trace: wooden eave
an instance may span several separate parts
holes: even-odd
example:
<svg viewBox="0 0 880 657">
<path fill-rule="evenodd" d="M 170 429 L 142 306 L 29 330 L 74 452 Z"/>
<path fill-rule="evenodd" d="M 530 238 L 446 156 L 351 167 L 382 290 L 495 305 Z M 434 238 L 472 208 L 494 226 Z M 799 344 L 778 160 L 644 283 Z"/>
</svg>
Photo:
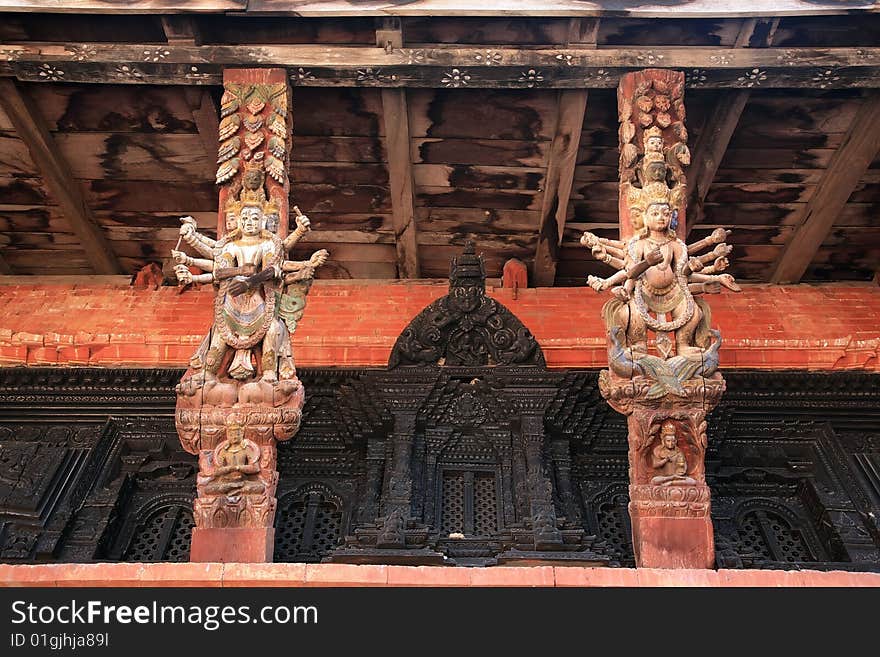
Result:
<svg viewBox="0 0 880 657">
<path fill-rule="evenodd" d="M 0 11 L 24 12 L 83 13 L 234 13 L 250 15 L 294 16 L 302 18 L 340 18 L 354 16 L 385 16 L 418 17 L 446 16 L 495 18 L 507 16 L 526 17 L 620 17 L 643 18 L 746 18 L 765 16 L 804 16 L 857 14 L 878 11 L 877 3 L 858 0 L 827 1 L 793 0 L 750 0 L 734 4 L 721 0 L 680 0 L 676 2 L 636 3 L 619 0 L 592 2 L 581 0 L 489 0 L 482 2 L 455 0 L 417 0 L 405 3 L 363 1 L 359 0 L 142 0 L 131 2 L 119 2 L 111 0 L 71 0 L 61 3 L 50 0 L 4 0 L 0 5 Z"/>
<path fill-rule="evenodd" d="M 223 67 L 286 66 L 293 88 L 292 201 L 312 218 L 313 230 L 295 255 L 326 247 L 332 254 L 323 276 L 342 278 L 445 278 L 449 258 L 474 239 L 493 279 L 511 256 L 527 263 L 533 285 L 583 285 L 586 275 L 610 273 L 577 243 L 582 230 L 617 236 L 617 81 L 624 72 L 653 66 L 685 70 L 688 138 L 694 157 L 688 225 L 692 242 L 719 225 L 733 228 L 732 273 L 744 282 L 873 280 L 880 267 L 880 157 L 859 148 L 860 171 L 847 170 L 840 148 L 858 141 L 873 119 L 880 82 L 880 14 L 869 3 L 755 2 L 750 20 L 733 17 L 745 7 L 706 1 L 616 10 L 606 2 L 601 17 L 585 3 L 541 3 L 540 15 L 516 14 L 526 3 L 490 3 L 500 14 L 484 17 L 460 3 L 418 2 L 397 6 L 335 2 L 289 3 L 268 15 L 270 3 L 136 3 L 81 3 L 74 10 L 102 16 L 56 16 L 47 4 L 0 4 L 0 77 L 12 84 L 47 135 L 0 110 L 0 274 L 89 275 L 112 268 L 130 275 L 151 261 L 168 268 L 168 251 L 176 243 L 179 216 L 192 215 L 206 231 L 216 225 L 217 195 L 213 185 L 218 105 Z M 850 193 L 831 194 L 842 179 Z M 798 275 L 773 276 L 782 266 Z"/>
</svg>

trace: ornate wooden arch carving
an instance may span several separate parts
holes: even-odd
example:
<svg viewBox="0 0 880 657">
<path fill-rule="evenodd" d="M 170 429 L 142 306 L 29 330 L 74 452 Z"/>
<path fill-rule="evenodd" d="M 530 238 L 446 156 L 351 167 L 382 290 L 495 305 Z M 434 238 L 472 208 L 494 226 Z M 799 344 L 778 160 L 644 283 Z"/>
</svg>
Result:
<svg viewBox="0 0 880 657">
<path fill-rule="evenodd" d="M 485 271 L 481 256 L 476 255 L 473 242 L 468 242 L 462 255 L 452 259 L 449 293 L 428 306 L 416 316 L 398 338 L 389 358 L 389 367 L 438 365 L 455 366 L 529 365 L 545 367 L 545 360 L 541 348 L 527 327 L 502 304 L 485 295 Z"/>
</svg>

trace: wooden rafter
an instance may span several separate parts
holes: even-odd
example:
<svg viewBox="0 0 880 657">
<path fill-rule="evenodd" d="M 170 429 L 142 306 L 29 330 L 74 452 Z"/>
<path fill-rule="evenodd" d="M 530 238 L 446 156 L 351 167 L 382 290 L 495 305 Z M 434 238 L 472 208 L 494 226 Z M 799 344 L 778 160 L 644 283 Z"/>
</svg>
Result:
<svg viewBox="0 0 880 657">
<path fill-rule="evenodd" d="M 750 89 L 737 90 L 726 90 L 719 93 L 703 127 L 695 146 L 692 160 L 693 168 L 689 181 L 686 235 L 690 233 L 693 227 L 704 220 L 704 202 L 743 111 L 750 97 Z M 734 48 L 757 47 L 764 48 L 769 47 L 780 19 L 758 19 L 752 18 L 744 21 L 735 42 Z"/>
<path fill-rule="evenodd" d="M 193 16 L 183 15 L 163 15 L 161 18 L 163 29 L 169 44 L 180 45 L 201 45 L 201 36 Z"/>
<path fill-rule="evenodd" d="M 549 155 L 545 177 L 539 234 L 533 269 L 533 286 L 550 286 L 554 285 L 560 247 L 563 239 L 568 207 L 587 101 L 587 90 L 563 90 L 558 92 L 557 124 Z M 599 21 L 595 19 L 572 19 L 569 32 L 569 44 L 589 48 L 595 48 Z"/>
<path fill-rule="evenodd" d="M 0 107 L 6 113 L 20 138 L 25 144 L 52 197 L 56 200 L 73 231 L 78 237 L 95 272 L 106 275 L 124 273 L 117 258 L 83 197 L 79 184 L 73 177 L 68 164 L 64 159 L 35 105 L 19 89 L 12 80 L 0 79 Z"/>
<path fill-rule="evenodd" d="M 207 154 L 207 176 L 209 180 L 215 177 L 216 171 L 215 161 L 218 147 L 219 121 L 218 109 L 209 91 L 205 89 L 191 88 L 185 90 L 188 104 L 200 138 Z"/>
<path fill-rule="evenodd" d="M 880 150 L 880 94 L 872 93 L 862 104 L 847 132 L 841 145 L 835 153 L 809 201 L 805 205 L 797 226 L 785 247 L 771 279 L 772 283 L 795 283 L 799 282 L 827 236 L 850 196 Z"/>
<path fill-rule="evenodd" d="M 398 274 L 400 278 L 419 278 L 420 274 L 413 190 L 413 170 L 411 158 L 407 98 L 405 89 L 381 89 L 386 144 L 393 225 L 396 245 Z M 395 18 L 381 19 L 376 34 L 377 44 L 389 50 L 403 47 L 403 37 L 400 20 Z"/>
<path fill-rule="evenodd" d="M 242 0 L 204 0 L 183 3 L 178 0 L 133 0 L 123 3 L 100 0 L 68 0 L 62 4 L 54 0 L 3 0 L 0 4 L 1 11 L 31 11 L 111 13 L 143 13 L 163 11 L 196 11 L 206 13 L 222 13 L 228 11 L 248 15 L 270 14 L 274 16 L 320 17 L 383 16 L 534 16 L 618 16 L 622 14 L 639 18 L 712 18 L 763 15 L 830 15 L 876 11 L 876 4 L 868 1 L 775 0 L 771 3 L 754 0 L 737 3 L 720 3 L 715 0 L 667 0 L 663 2 L 636 3 L 623 1 L 551 0 L 493 0 L 485 2 L 450 2 L 446 0 L 414 0 L 406 2 L 390 2 L 386 0 Z"/>
<path fill-rule="evenodd" d="M 559 248 L 562 243 L 574 173 L 587 100 L 587 90 L 565 90 L 559 92 L 557 125 L 549 155 L 541 213 L 541 223 L 533 273 L 533 285 L 538 286 L 552 286 L 555 279 Z"/>
</svg>

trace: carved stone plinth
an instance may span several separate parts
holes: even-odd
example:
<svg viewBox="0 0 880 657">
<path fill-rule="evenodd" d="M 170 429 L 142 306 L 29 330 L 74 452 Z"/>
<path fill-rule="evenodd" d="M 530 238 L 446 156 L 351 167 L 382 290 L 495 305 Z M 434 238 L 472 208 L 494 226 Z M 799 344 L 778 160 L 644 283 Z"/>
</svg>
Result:
<svg viewBox="0 0 880 657">
<path fill-rule="evenodd" d="M 639 567 L 664 568 L 711 568 L 714 564 L 714 544 L 710 508 L 710 491 L 705 481 L 706 416 L 717 404 L 725 389 L 725 382 L 717 371 L 712 377 L 687 380 L 681 384 L 683 394 L 668 393 L 660 397 L 653 396 L 656 382 L 643 376 L 625 380 L 607 369 L 600 374 L 600 392 L 614 409 L 627 416 L 628 424 L 630 513 L 636 562 Z"/>
</svg>

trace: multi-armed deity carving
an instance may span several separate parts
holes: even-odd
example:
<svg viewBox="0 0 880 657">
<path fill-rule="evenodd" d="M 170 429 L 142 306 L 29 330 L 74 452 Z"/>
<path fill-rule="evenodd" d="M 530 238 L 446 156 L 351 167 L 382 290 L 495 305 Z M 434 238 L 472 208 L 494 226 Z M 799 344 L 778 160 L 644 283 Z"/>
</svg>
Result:
<svg viewBox="0 0 880 657">
<path fill-rule="evenodd" d="M 283 77 L 274 82 L 272 71 L 228 71 L 222 99 L 217 181 L 221 186 L 218 240 L 198 232 L 194 219 L 183 217 L 179 237 L 199 255 L 195 258 L 176 249 L 171 252 L 180 283 L 210 283 L 216 288 L 212 326 L 190 360 L 189 368 L 177 388 L 177 427 L 184 448 L 199 456 L 200 472 L 195 514 L 196 526 L 192 550 L 194 560 L 211 557 L 224 561 L 222 552 L 197 540 L 199 530 L 215 528 L 262 528 L 268 535 L 252 539 L 257 555 L 270 549 L 275 507 L 275 441 L 290 439 L 299 428 L 305 391 L 296 375 L 291 338 L 305 309 L 306 297 L 316 270 L 329 257 L 325 250 L 316 251 L 307 261 L 290 260 L 289 251 L 310 230 L 310 221 L 296 209 L 296 229 L 287 234 L 287 166 L 290 135 L 288 89 Z"/>
<path fill-rule="evenodd" d="M 602 309 L 608 340 L 609 370 L 602 372 L 599 386 L 613 408 L 629 416 L 631 510 L 636 551 L 643 565 L 678 565 L 711 566 L 711 525 L 708 517 L 709 493 L 703 472 L 706 432 L 705 414 L 716 404 L 725 387 L 718 370 L 721 333 L 711 327 L 711 311 L 701 295 L 718 293 L 723 287 L 735 292 L 741 291 L 731 274 L 721 273 L 728 267 L 731 248 L 725 241 L 730 231 L 720 228 L 689 246 L 678 235 L 684 232 L 687 191 L 685 168 L 690 163 L 683 98 L 684 74 L 663 70 L 647 70 L 625 75 L 618 90 L 621 150 L 620 163 L 620 240 L 584 233 L 581 242 L 599 260 L 618 270 L 606 279 L 591 275 L 586 282 L 597 291 L 611 290 L 613 296 Z M 669 557 L 664 546 L 651 546 L 641 516 L 698 518 L 708 524 L 708 540 L 681 549 L 692 554 L 681 562 Z M 680 443 L 690 452 L 687 458 Z"/>
</svg>

